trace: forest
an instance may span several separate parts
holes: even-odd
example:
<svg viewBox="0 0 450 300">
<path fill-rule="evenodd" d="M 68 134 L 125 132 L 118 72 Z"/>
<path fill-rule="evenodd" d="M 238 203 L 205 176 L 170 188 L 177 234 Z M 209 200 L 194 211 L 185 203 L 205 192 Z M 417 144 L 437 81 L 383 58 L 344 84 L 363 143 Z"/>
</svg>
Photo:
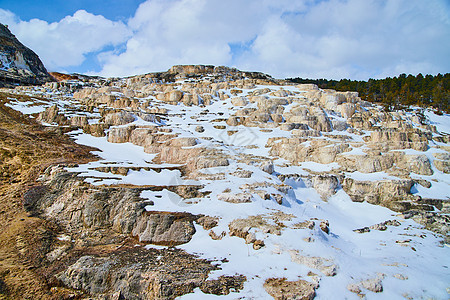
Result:
<svg viewBox="0 0 450 300">
<path fill-rule="evenodd" d="M 450 73 L 424 76 L 420 72 L 417 76 L 402 74 L 397 77 L 381 79 L 370 79 L 367 81 L 361 81 L 345 79 L 338 80 L 316 79 L 288 78 L 287 80 L 297 83 L 312 83 L 317 85 L 323 89 L 333 89 L 339 91 L 354 91 L 358 92 L 361 99 L 375 103 L 381 104 L 389 111 L 411 106 L 417 106 L 430 108 L 434 108 L 438 114 L 446 113 L 450 113 Z"/>
</svg>

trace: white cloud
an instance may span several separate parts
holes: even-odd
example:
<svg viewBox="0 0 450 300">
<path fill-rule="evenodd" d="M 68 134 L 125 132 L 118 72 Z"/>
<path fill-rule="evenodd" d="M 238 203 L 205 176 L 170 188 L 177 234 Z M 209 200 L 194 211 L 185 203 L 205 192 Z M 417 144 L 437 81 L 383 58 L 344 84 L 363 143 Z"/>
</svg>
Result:
<svg viewBox="0 0 450 300">
<path fill-rule="evenodd" d="M 117 45 L 125 42 L 132 32 L 121 22 L 114 22 L 107 19 L 100 15 L 94 15 L 83 10 L 79 10 L 72 16 L 67 16 L 58 22 L 48 23 L 42 20 L 34 19 L 27 22 L 20 20 L 10 12 L 0 9 L 0 22 L 8 24 L 10 29 L 20 41 L 37 53 L 48 69 L 53 70 L 58 70 L 65 67 L 80 65 L 84 60 L 87 53 L 98 51 L 109 45 Z"/>
<path fill-rule="evenodd" d="M 338 78 L 342 77 L 361 78 L 375 76 L 397 75 L 401 72 L 418 74 L 416 72 L 432 73 L 449 71 L 450 62 L 447 58 L 450 54 L 450 24 L 443 14 L 445 3 L 438 1 L 384 1 L 354 0 L 346 1 L 330 0 L 311 7 L 302 14 L 295 14 L 282 18 L 276 18 L 259 32 L 250 52 L 240 62 L 253 69 L 259 65 L 265 65 L 270 73 L 279 76 L 293 76 Z"/>
<path fill-rule="evenodd" d="M 450 5 L 444 0 L 295 0 L 148 0 L 139 6 L 135 14 L 126 24 L 115 22 L 81 11 L 58 22 L 49 24 L 38 19 L 25 22 L 14 20 L 12 29 L 21 40 L 41 55 L 45 63 L 57 67 L 80 64 L 86 53 L 102 50 L 98 55 L 102 70 L 100 74 L 108 76 L 123 76 L 165 70 L 176 64 L 209 64 L 235 66 L 241 69 L 266 72 L 276 77 L 287 77 L 291 76 L 364 79 L 371 77 L 395 76 L 401 73 L 446 73 L 450 68 Z M 14 15 L 0 10 L 0 19 L 14 19 Z M 125 41 L 125 47 L 103 50 L 105 45 L 118 45 Z M 245 45 L 236 52 L 235 45 Z"/>
</svg>

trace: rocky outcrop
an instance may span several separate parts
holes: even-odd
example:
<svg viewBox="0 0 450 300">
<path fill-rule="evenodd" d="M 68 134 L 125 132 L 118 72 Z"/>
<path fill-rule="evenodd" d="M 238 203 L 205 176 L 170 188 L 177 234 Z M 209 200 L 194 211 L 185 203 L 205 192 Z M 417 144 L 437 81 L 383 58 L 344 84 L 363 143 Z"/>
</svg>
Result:
<svg viewBox="0 0 450 300">
<path fill-rule="evenodd" d="M 193 223 L 198 217 L 188 213 L 155 212 L 145 212 L 143 217 L 138 220 L 132 232 L 133 235 L 138 237 L 141 242 L 167 246 L 175 246 L 189 242 L 196 231 Z"/>
<path fill-rule="evenodd" d="M 67 125 L 68 121 L 64 114 L 61 114 L 57 105 L 53 105 L 53 106 L 46 108 L 45 111 L 41 112 L 38 117 L 37 120 L 41 122 L 44 122 L 50 124 L 55 123 L 59 125 Z"/>
<path fill-rule="evenodd" d="M 122 112 L 113 113 L 106 115 L 104 123 L 108 125 L 124 125 L 135 121 L 135 117 L 132 113 L 126 112 L 120 111 Z"/>
<path fill-rule="evenodd" d="M 10 31 L 7 26 L 0 24 L 0 83 L 4 86 L 8 86 L 14 83 L 29 84 L 42 84 L 46 82 L 54 80 L 45 68 L 38 56 L 31 50 L 22 44 Z"/>
<path fill-rule="evenodd" d="M 332 260 L 320 257 L 311 256 L 303 255 L 297 251 L 290 251 L 291 259 L 293 262 L 307 266 L 318 270 L 326 276 L 335 276 L 337 273 L 337 267 Z"/>
<path fill-rule="evenodd" d="M 205 293 L 209 294 L 224 295 L 228 294 L 232 291 L 238 291 L 243 288 L 243 282 L 247 279 L 243 276 L 223 276 L 216 280 L 207 280 L 208 273 L 218 268 L 207 260 L 199 259 L 180 250 L 171 250 L 145 249 L 141 247 L 135 247 L 125 246 L 111 252 L 106 256 L 89 255 L 81 257 L 65 270 L 58 273 L 56 277 L 61 283 L 70 288 L 82 291 L 97 298 L 118 299 L 172 299 L 191 292 L 198 287 Z"/>
<path fill-rule="evenodd" d="M 385 276 L 384 274 L 377 274 L 377 276 L 376 277 L 363 280 L 358 283 L 353 283 L 348 285 L 347 288 L 348 290 L 361 296 L 365 295 L 362 293 L 364 289 L 370 291 L 370 292 L 379 293 L 383 291 L 383 287 L 382 282 Z"/>
<path fill-rule="evenodd" d="M 311 300 L 315 298 L 315 290 L 318 286 L 318 284 L 311 283 L 302 279 L 295 281 L 289 281 L 285 278 L 269 278 L 264 282 L 264 287 L 267 293 L 277 300 L 291 299 L 306 300 Z"/>
<path fill-rule="evenodd" d="M 73 174 L 62 171 L 52 176 L 45 186 L 36 187 L 27 193 L 33 197 L 27 195 L 25 206 L 28 211 L 38 214 L 59 224 L 72 234 L 77 236 L 84 235 L 97 239 L 99 233 L 103 231 L 103 237 L 110 239 L 124 235 L 133 235 L 141 242 L 159 245 L 173 246 L 188 243 L 196 231 L 193 222 L 200 217 L 186 213 L 179 213 L 146 211 L 144 207 L 153 205 L 153 203 L 144 201 L 139 197 L 140 189 L 114 188 L 87 189 L 86 185 Z M 181 186 L 176 188 L 182 196 L 188 195 L 182 192 Z"/>
<path fill-rule="evenodd" d="M 410 193 L 411 188 L 415 183 L 411 180 L 392 180 L 370 181 L 360 181 L 349 178 L 345 178 L 342 184 L 343 188 L 353 201 L 358 202 L 366 201 L 373 204 L 382 204 L 397 211 L 402 211 L 411 207 L 402 207 L 400 202 L 394 202 L 411 199 L 412 200 L 416 198 Z"/>
</svg>

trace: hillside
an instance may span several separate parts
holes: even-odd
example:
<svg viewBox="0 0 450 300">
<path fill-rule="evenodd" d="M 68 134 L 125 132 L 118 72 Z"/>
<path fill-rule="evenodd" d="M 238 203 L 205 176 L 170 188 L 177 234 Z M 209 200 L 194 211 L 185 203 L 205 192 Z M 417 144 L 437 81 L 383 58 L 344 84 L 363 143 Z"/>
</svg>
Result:
<svg viewBox="0 0 450 300">
<path fill-rule="evenodd" d="M 47 71 L 36 53 L 21 43 L 10 31 L 7 26 L 0 24 L 0 87 L 4 86 L 9 87 L 19 84 L 25 85 L 30 84 L 42 84 L 46 82 L 54 80 Z"/>
<path fill-rule="evenodd" d="M 38 86 L 25 86 L 2 90 L 4 107 L 12 114 L 13 109 L 22 122 L 64 140 L 64 148 L 56 139 L 54 152 L 48 150 L 53 137 L 33 137 L 42 153 L 55 153 L 47 161 L 31 150 L 25 157 L 11 151 L 11 145 L 22 143 L 23 138 L 14 132 L 7 133 L 12 142 L 2 147 L 8 168 L 19 174 L 23 171 L 12 168 L 29 156 L 42 165 L 16 194 L 15 206 L 3 211 L 11 211 L 16 221 L 4 221 L 9 243 L 1 243 L 2 250 L 27 262 L 26 266 L 14 269 L 0 261 L 0 297 L 13 299 L 23 291 L 34 293 L 17 279 L 26 274 L 39 283 L 42 299 L 78 298 L 83 299 L 237 299 L 394 299 L 447 298 L 450 276 L 448 247 L 450 164 L 450 119 L 448 114 L 437 115 L 430 110 L 416 109 L 388 111 L 383 107 L 361 99 L 356 92 L 339 92 L 309 84 L 297 84 L 259 73 L 215 66 L 174 66 L 169 71 L 122 78 L 106 78 L 82 76 L 60 77 L 61 81 Z M 44 224 L 33 233 L 16 234 L 18 223 L 32 220 Z M 5 192 L 1 203 L 8 203 L 9 192 Z M 21 206 L 17 201 L 18 194 L 23 196 Z M 65 140 L 69 137 L 75 141 L 74 146 Z M 89 148 L 96 159 L 87 155 Z"/>
</svg>

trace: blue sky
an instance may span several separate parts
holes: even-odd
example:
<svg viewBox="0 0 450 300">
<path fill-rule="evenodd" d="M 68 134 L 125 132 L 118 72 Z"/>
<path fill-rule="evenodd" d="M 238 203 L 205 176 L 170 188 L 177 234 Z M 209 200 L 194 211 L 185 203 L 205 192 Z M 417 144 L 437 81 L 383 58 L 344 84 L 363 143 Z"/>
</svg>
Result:
<svg viewBox="0 0 450 300">
<path fill-rule="evenodd" d="M 72 15 L 77 11 L 82 9 L 94 14 L 99 14 L 111 20 L 121 20 L 125 21 L 132 16 L 133 16 L 140 3 L 144 2 L 146 0 L 111 0 L 107 1 L 95 0 L 0 0 L 0 8 L 9 10 L 18 16 L 24 21 L 28 21 L 31 19 L 36 18 L 44 20 L 48 22 L 56 22 L 68 15 Z"/>
<path fill-rule="evenodd" d="M 448 73 L 450 68 L 450 3 L 446 0 L 219 0 L 61 0 L 0 0 L 0 22 L 8 25 L 12 32 L 26 45 L 36 52 L 50 71 L 75 72 L 108 76 L 125 76 L 165 70 L 176 64 L 202 64 L 225 65 L 245 70 L 261 71 L 278 78 L 289 77 L 369 79 L 395 76 L 401 73 L 422 74 Z"/>
</svg>

